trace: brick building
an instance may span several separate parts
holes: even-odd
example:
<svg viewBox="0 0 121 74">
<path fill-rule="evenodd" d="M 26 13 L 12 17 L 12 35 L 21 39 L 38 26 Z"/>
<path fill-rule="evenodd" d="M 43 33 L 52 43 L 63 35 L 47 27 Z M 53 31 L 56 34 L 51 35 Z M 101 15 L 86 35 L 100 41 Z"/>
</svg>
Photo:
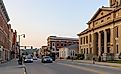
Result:
<svg viewBox="0 0 121 74">
<path fill-rule="evenodd" d="M 3 62 L 9 60 L 10 58 L 11 53 L 12 49 L 13 37 L 14 33 L 12 29 L 11 30 L 11 25 L 7 23 L 10 21 L 10 20 L 6 10 L 5 6 L 3 2 L 3 0 L 0 0 L 0 62 L 3 61 Z"/>
<path fill-rule="evenodd" d="M 47 52 L 48 54 L 48 47 L 47 46 L 43 46 L 42 45 L 41 50 L 40 52 L 41 56 L 48 55 Z"/>
<path fill-rule="evenodd" d="M 75 44 L 78 44 L 79 41 L 78 38 L 73 38 L 61 37 L 53 36 L 49 36 L 47 39 L 48 49 L 52 51 L 50 52 L 53 52 L 57 54 L 57 57 L 59 57 L 59 49 L 65 47 Z"/>
</svg>

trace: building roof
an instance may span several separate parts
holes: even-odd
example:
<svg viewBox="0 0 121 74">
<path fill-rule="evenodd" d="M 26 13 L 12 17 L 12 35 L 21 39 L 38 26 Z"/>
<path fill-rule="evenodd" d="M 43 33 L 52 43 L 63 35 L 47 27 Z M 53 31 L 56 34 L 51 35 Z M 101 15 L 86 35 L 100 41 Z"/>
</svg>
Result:
<svg viewBox="0 0 121 74">
<path fill-rule="evenodd" d="M 79 45 L 77 44 L 73 44 L 75 45 L 71 45 L 64 48 L 67 48 L 71 50 L 72 49 L 79 49 Z"/>
<path fill-rule="evenodd" d="M 92 20 L 96 18 L 96 17 L 99 13 L 99 12 L 103 10 L 106 11 L 113 11 L 115 8 L 106 7 L 102 6 L 102 8 L 99 8 L 92 18 L 91 18 L 87 24 L 91 22 Z"/>
<path fill-rule="evenodd" d="M 53 36 L 49 36 L 48 38 L 56 40 L 78 40 L 78 38 L 74 38 L 66 37 L 61 37 Z"/>
<path fill-rule="evenodd" d="M 90 31 L 88 28 L 86 29 L 80 33 L 76 35 L 78 35 L 79 36 L 84 34 Z"/>
<path fill-rule="evenodd" d="M 108 11 L 110 13 L 115 10 L 115 8 L 105 7 L 103 5 L 101 9 L 100 7 L 97 11 L 87 24 L 89 25 L 97 16 L 97 14 L 98 16 L 100 12 L 103 11 Z M 77 35 L 79 36 L 87 33 L 91 30 L 88 28 L 86 29 L 80 33 L 78 34 Z"/>
</svg>

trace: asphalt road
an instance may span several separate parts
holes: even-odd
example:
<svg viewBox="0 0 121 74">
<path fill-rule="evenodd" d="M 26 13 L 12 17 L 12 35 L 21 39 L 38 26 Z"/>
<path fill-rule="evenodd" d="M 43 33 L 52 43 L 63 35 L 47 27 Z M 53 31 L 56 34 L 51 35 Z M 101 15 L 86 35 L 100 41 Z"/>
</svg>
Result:
<svg viewBox="0 0 121 74">
<path fill-rule="evenodd" d="M 116 68 L 105 66 L 98 65 L 92 64 L 78 63 L 77 63 L 70 61 L 56 61 L 53 63 L 44 63 L 46 64 L 39 62 L 41 61 L 35 61 L 32 63 L 26 63 L 27 74 L 121 74 L 121 68 Z"/>
<path fill-rule="evenodd" d="M 26 63 L 25 66 L 26 64 L 27 74 L 97 74 L 94 72 L 89 71 L 82 69 L 81 69 L 77 67 L 77 68 L 69 66 L 63 65 L 57 62 L 49 63 L 44 63 L 46 64 L 39 62 L 41 61 L 36 61 L 32 63 Z"/>
</svg>

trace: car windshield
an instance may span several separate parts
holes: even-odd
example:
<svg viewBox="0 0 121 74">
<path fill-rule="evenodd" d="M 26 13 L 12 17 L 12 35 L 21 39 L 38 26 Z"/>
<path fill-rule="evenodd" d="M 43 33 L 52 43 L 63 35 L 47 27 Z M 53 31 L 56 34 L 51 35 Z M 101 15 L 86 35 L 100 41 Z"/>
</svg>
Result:
<svg viewBox="0 0 121 74">
<path fill-rule="evenodd" d="M 27 57 L 27 59 L 32 59 L 32 57 Z"/>
<path fill-rule="evenodd" d="M 44 56 L 46 57 L 42 57 L 45 58 L 50 58 L 50 56 Z"/>
</svg>

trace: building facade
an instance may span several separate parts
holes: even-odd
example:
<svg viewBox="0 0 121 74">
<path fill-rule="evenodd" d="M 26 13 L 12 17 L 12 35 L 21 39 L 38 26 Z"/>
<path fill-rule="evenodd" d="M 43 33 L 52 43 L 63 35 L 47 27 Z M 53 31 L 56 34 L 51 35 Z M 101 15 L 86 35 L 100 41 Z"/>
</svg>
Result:
<svg viewBox="0 0 121 74">
<path fill-rule="evenodd" d="M 59 58 L 62 59 L 67 59 L 76 58 L 78 56 L 76 56 L 78 53 L 79 49 L 79 45 L 77 44 L 73 44 L 75 45 L 71 45 L 66 47 L 60 48 L 59 53 Z"/>
<path fill-rule="evenodd" d="M 57 57 L 59 57 L 59 49 L 65 47 L 75 44 L 79 44 L 79 42 L 78 38 L 73 38 L 61 37 L 53 36 L 49 36 L 47 39 L 48 49 L 52 51 L 50 52 L 56 53 Z"/>
<path fill-rule="evenodd" d="M 2 51 L 0 51 L 1 52 L 0 56 L 2 61 L 4 61 L 8 59 L 8 54 L 10 50 L 9 49 L 9 37 L 8 39 L 9 35 L 9 31 L 8 24 L 7 24 L 9 21 L 10 20 L 7 13 L 6 9 L 2 0 L 0 0 L 0 47 Z"/>
<path fill-rule="evenodd" d="M 101 57 L 103 61 L 115 59 L 119 59 L 121 54 L 121 0 L 109 0 L 110 6 L 108 7 L 104 7 L 103 5 L 101 9 L 100 7 L 91 19 L 87 24 L 88 24 L 88 28 L 82 32 L 78 34 L 79 38 L 79 52 L 83 54 L 85 54 L 85 59 L 92 59 L 92 57 L 96 57 L 98 60 L 98 57 Z"/>
<path fill-rule="evenodd" d="M 44 56 L 51 54 L 50 53 L 48 50 L 48 46 L 42 46 L 41 48 L 41 52 L 40 50 L 41 57 Z"/>
<path fill-rule="evenodd" d="M 10 38 L 12 43 L 10 49 L 11 47 L 11 54 L 10 52 L 11 59 L 14 58 L 16 58 L 18 56 L 19 50 L 17 48 L 17 31 L 15 30 L 14 32 L 13 29 L 11 29 L 12 34 L 11 32 L 10 36 L 11 34 Z"/>
<path fill-rule="evenodd" d="M 5 6 L 3 2 L 3 0 L 0 0 L 0 62 L 4 62 L 11 59 L 12 46 L 13 44 L 12 45 L 13 41 L 13 35 L 14 33 L 12 29 L 11 30 L 11 25 L 7 23 L 10 21 L 10 20 L 6 10 Z M 15 41 L 16 43 L 16 40 Z"/>
</svg>

